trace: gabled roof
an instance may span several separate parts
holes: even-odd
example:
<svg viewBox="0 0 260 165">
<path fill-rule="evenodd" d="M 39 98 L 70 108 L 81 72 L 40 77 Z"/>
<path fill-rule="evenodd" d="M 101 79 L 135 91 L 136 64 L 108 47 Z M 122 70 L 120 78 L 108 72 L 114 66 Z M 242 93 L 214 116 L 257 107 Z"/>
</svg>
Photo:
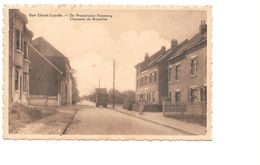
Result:
<svg viewBox="0 0 260 165">
<path fill-rule="evenodd" d="M 157 53 L 155 57 L 153 54 L 152 58 L 153 57 L 148 64 L 143 67 L 143 70 L 145 70 L 151 67 L 156 65 L 157 64 L 158 64 L 164 59 L 167 57 L 168 57 L 169 53 L 170 55 L 172 51 L 170 50 L 172 49 L 168 49 L 165 53 L 161 53 L 161 51 L 157 56 Z"/>
<path fill-rule="evenodd" d="M 64 73 L 60 70 L 50 61 L 41 53 L 29 43 L 28 42 L 28 46 L 29 46 L 41 57 L 51 66 L 57 71 L 61 74 L 62 74 Z"/>
<path fill-rule="evenodd" d="M 41 53 L 50 61 L 60 70 L 64 73 L 66 73 L 66 65 L 67 63 L 70 69 L 71 67 L 69 61 L 69 59 L 65 56 L 58 50 L 46 40 L 42 37 L 38 37 L 32 41 L 32 45 Z"/>
<path fill-rule="evenodd" d="M 203 33 L 203 34 L 198 33 L 196 34 L 189 40 L 186 39 L 183 43 L 184 44 L 180 44 L 180 46 L 176 53 L 174 53 L 174 55 L 168 59 L 170 60 L 176 57 L 181 55 L 191 48 L 203 42 L 207 41 L 207 33 Z"/>
<path fill-rule="evenodd" d="M 161 51 L 163 50 L 161 49 L 155 53 L 147 59 L 142 62 L 138 63 L 136 66 L 136 67 L 140 66 L 142 71 L 148 69 L 153 66 L 157 65 L 158 64 L 164 59 L 169 56 L 172 52 L 172 50 L 170 47 L 169 49 L 165 51 Z"/>
</svg>

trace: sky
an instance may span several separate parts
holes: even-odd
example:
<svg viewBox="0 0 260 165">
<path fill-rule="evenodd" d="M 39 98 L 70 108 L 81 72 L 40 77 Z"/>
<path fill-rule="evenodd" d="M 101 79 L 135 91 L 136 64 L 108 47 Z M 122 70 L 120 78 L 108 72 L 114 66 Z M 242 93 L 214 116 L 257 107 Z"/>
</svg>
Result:
<svg viewBox="0 0 260 165">
<path fill-rule="evenodd" d="M 84 10 L 76 8 L 72 10 L 64 9 L 55 10 L 51 9 L 48 10 L 40 8 L 22 8 L 20 11 L 27 15 L 28 21 L 27 27 L 34 33 L 34 39 L 40 36 L 44 38 L 66 56 L 69 58 L 72 68 L 76 70 L 75 76 L 78 83 L 78 88 L 81 96 L 85 94 L 90 94 L 94 88 L 99 86 L 100 79 L 100 87 L 112 89 L 113 81 L 113 58 L 116 62 L 115 75 L 116 79 L 115 83 L 116 89 L 122 90 L 135 90 L 136 83 L 135 72 L 136 74 L 135 65 L 144 60 L 145 53 L 151 55 L 157 51 L 163 46 L 169 49 L 171 39 L 177 39 L 179 43 L 187 38 L 189 39 L 198 32 L 201 19 L 206 21 L 206 12 L 201 10 L 188 11 L 182 10 L 148 9 L 150 10 L 138 9 L 126 9 L 120 8 L 115 10 L 107 9 L 93 9 L 89 8 Z M 109 15 L 113 16 L 106 21 L 80 21 L 70 20 L 70 18 L 65 16 L 61 17 L 33 17 L 28 14 L 39 14 L 37 13 L 46 14 L 80 14 Z"/>
</svg>

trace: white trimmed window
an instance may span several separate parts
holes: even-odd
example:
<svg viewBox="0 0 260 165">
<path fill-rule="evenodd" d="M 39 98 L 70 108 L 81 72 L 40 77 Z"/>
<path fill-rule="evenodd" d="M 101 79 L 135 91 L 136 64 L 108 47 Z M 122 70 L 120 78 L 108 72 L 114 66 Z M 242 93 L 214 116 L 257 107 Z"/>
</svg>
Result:
<svg viewBox="0 0 260 165">
<path fill-rule="evenodd" d="M 145 85 L 149 83 L 146 82 L 148 82 L 148 78 L 147 77 L 149 76 L 145 76 Z"/>
<path fill-rule="evenodd" d="M 175 71 L 175 81 L 179 81 L 180 79 L 180 64 L 178 64 L 177 66 L 176 64 Z"/>
<path fill-rule="evenodd" d="M 198 89 L 196 88 L 191 88 L 190 95 L 190 99 L 191 103 L 199 102 L 198 101 Z"/>
<path fill-rule="evenodd" d="M 197 58 L 193 58 L 192 60 L 191 58 L 190 67 L 191 68 L 190 71 L 191 76 L 193 76 L 197 75 L 197 73 L 198 63 Z"/>
<path fill-rule="evenodd" d="M 19 81 L 19 71 L 17 70 L 15 70 L 15 90 L 19 90 L 19 83 L 18 85 Z"/>
<path fill-rule="evenodd" d="M 168 81 L 171 82 L 172 80 L 172 67 L 170 67 L 168 71 Z"/>
<path fill-rule="evenodd" d="M 154 82 L 158 81 L 157 80 L 157 71 L 155 71 L 154 74 Z"/>
<path fill-rule="evenodd" d="M 150 73 L 149 76 L 149 83 L 152 83 L 152 73 Z"/>
<path fill-rule="evenodd" d="M 25 74 L 23 74 L 23 91 L 26 92 L 27 92 L 27 75 Z"/>
<path fill-rule="evenodd" d="M 181 92 L 179 91 L 175 91 L 175 103 L 178 104 L 181 102 Z"/>
<path fill-rule="evenodd" d="M 200 88 L 200 101 L 206 102 L 207 100 L 207 86 L 202 86 L 204 87 Z"/>
<path fill-rule="evenodd" d="M 16 50 L 24 51 L 22 50 L 24 50 L 24 46 L 23 33 L 21 31 L 17 30 L 15 30 L 15 44 Z"/>
<path fill-rule="evenodd" d="M 172 100 L 172 96 L 171 91 L 169 91 L 168 96 L 170 100 Z"/>
<path fill-rule="evenodd" d="M 24 58 L 28 60 L 28 44 L 25 40 L 24 43 Z"/>
</svg>

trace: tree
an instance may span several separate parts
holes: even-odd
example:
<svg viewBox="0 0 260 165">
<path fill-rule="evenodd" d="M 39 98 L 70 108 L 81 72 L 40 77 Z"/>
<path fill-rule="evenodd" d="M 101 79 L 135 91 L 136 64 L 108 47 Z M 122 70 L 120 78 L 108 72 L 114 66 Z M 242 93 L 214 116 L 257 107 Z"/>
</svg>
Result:
<svg viewBox="0 0 260 165">
<path fill-rule="evenodd" d="M 123 102 L 122 94 L 119 90 L 115 89 L 115 104 L 122 104 Z M 113 101 L 113 89 L 110 89 L 108 92 L 108 99 L 109 103 L 111 103 L 112 105 Z"/>
<path fill-rule="evenodd" d="M 122 92 L 123 101 L 124 103 L 128 102 L 133 103 L 135 102 L 135 91 L 129 90 L 125 91 Z"/>
</svg>

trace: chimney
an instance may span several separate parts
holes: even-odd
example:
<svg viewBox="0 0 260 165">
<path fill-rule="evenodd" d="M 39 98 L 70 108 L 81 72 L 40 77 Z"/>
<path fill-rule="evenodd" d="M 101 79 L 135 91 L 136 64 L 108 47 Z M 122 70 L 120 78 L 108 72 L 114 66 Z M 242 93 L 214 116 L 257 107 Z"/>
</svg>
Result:
<svg viewBox="0 0 260 165">
<path fill-rule="evenodd" d="M 172 50 L 176 50 L 178 46 L 178 41 L 176 39 L 172 39 L 171 42 L 171 48 Z"/>
<path fill-rule="evenodd" d="M 165 54 L 166 50 L 165 46 L 162 46 L 160 51 L 161 51 L 162 54 Z"/>
<path fill-rule="evenodd" d="M 149 59 L 149 54 L 147 53 L 145 53 L 145 61 Z"/>
<path fill-rule="evenodd" d="M 200 34 L 205 34 L 203 33 L 207 32 L 207 23 L 206 25 L 205 20 L 201 20 L 201 25 L 199 27 Z"/>
</svg>

